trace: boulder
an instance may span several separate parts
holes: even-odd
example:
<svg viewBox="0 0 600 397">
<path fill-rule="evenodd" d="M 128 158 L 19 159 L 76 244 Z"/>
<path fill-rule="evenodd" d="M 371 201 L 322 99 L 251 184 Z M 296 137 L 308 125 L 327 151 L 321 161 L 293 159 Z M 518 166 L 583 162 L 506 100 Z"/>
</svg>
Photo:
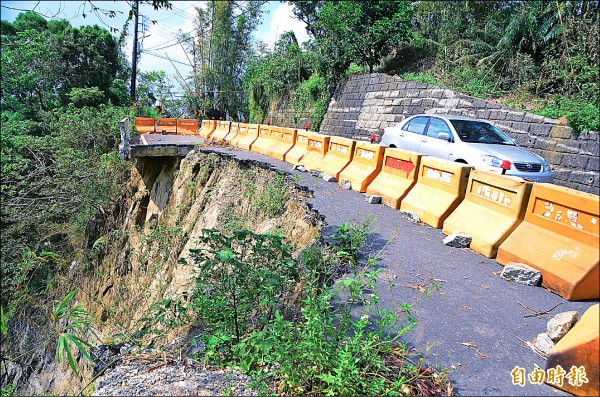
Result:
<svg viewBox="0 0 600 397">
<path fill-rule="evenodd" d="M 541 333 L 536 337 L 535 347 L 546 354 L 553 348 L 555 344 L 553 340 L 549 337 L 547 333 Z"/>
<path fill-rule="evenodd" d="M 504 268 L 501 274 L 503 278 L 522 284 L 530 286 L 537 286 L 541 280 L 541 273 L 537 270 L 528 265 L 521 263 L 513 262 L 509 262 Z"/>
<path fill-rule="evenodd" d="M 420 217 L 415 213 L 407 211 L 401 211 L 401 216 L 406 219 L 415 224 L 420 222 Z"/>
<path fill-rule="evenodd" d="M 305 172 L 307 171 L 305 167 L 303 165 L 297 164 L 299 165 L 294 165 L 292 169 L 293 170 L 297 170 L 301 172 Z"/>
<path fill-rule="evenodd" d="M 352 187 L 351 181 L 347 179 L 341 179 L 338 183 L 338 184 L 341 188 L 346 190 L 350 190 Z"/>
<path fill-rule="evenodd" d="M 327 182 L 334 182 L 336 181 L 336 177 L 325 173 L 322 173 L 322 179 Z"/>
<path fill-rule="evenodd" d="M 552 340 L 556 342 L 560 340 L 572 327 L 576 323 L 578 319 L 578 311 L 567 311 L 569 312 L 558 313 L 555 317 L 548 321 L 547 326 L 547 334 Z"/>
<path fill-rule="evenodd" d="M 472 240 L 472 237 L 461 231 L 456 231 L 446 237 L 442 242 L 447 246 L 458 248 L 464 248 L 469 246 Z"/>
<path fill-rule="evenodd" d="M 366 195 L 365 199 L 365 203 L 366 202 L 370 204 L 380 204 L 382 200 L 381 201 L 381 196 L 375 195 Z"/>
</svg>

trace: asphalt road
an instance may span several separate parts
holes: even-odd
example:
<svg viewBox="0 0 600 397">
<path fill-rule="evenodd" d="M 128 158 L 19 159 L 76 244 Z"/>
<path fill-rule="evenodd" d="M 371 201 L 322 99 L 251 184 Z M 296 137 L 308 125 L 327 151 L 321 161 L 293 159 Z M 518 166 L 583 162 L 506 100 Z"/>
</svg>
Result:
<svg viewBox="0 0 600 397">
<path fill-rule="evenodd" d="M 192 135 L 181 135 L 154 133 L 150 134 L 144 134 L 138 135 L 132 140 L 131 144 L 137 146 L 146 145 L 150 146 L 157 145 L 192 145 L 204 142 L 204 139 L 198 136 Z"/>
<path fill-rule="evenodd" d="M 545 361 L 526 347 L 523 341 L 532 341 L 540 333 L 545 332 L 547 321 L 556 313 L 575 310 L 582 314 L 597 301 L 569 302 L 543 288 L 526 286 L 504 280 L 497 274 L 503 266 L 471 250 L 447 247 L 441 242 L 446 236 L 439 230 L 423 224 L 414 224 L 404 219 L 398 211 L 384 205 L 366 204 L 364 194 L 340 189 L 336 183 L 326 182 L 307 173 L 292 170 L 292 165 L 251 151 L 215 148 L 209 150 L 231 154 L 241 159 L 257 160 L 269 164 L 275 168 L 300 177 L 298 183 L 313 190 L 314 197 L 308 203 L 325 218 L 326 226 L 322 234 L 327 235 L 344 222 L 363 222 L 368 218 L 374 218 L 374 232 L 369 238 L 371 252 L 380 254 L 377 264 L 381 269 L 378 281 L 381 301 L 388 309 L 395 309 L 399 303 L 415 303 L 411 311 L 418 321 L 410 332 L 402 336 L 402 340 L 415 347 L 429 365 L 442 369 L 447 369 L 457 395 L 569 395 L 545 384 L 540 385 L 526 382 L 524 387 L 513 385 L 510 373 L 517 366 L 524 368 L 528 375 L 537 366 L 545 370 Z M 548 310 L 559 304 L 550 314 L 536 319 L 525 307 L 538 311 Z M 419 284 L 432 290 L 428 296 L 418 289 Z"/>
</svg>

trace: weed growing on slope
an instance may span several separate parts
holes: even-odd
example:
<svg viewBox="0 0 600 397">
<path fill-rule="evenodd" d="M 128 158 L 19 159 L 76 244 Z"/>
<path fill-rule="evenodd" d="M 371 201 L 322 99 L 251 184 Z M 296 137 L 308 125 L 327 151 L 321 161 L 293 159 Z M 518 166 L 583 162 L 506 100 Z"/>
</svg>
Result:
<svg viewBox="0 0 600 397">
<path fill-rule="evenodd" d="M 285 205 L 289 198 L 289 194 L 287 190 L 285 176 L 282 172 L 277 172 L 273 180 L 267 184 L 263 190 L 258 192 L 256 197 L 252 203 L 252 206 L 265 212 L 269 217 L 275 217 L 281 214 L 285 209 Z"/>
<path fill-rule="evenodd" d="M 379 269 L 373 269 L 376 257 L 359 266 L 358 252 L 368 239 L 371 220 L 362 225 L 343 223 L 330 237 L 332 243 L 329 247 L 313 246 L 304 250 L 296 257 L 292 255 L 292 248 L 284 243 L 281 234 L 256 234 L 247 230 L 224 233 L 215 229 L 204 230 L 200 241 L 202 248 L 191 250 L 187 265 L 194 267 L 194 285 L 182 301 L 163 301 L 154 306 L 154 312 L 150 319 L 166 328 L 175 328 L 193 321 L 192 325 L 202 330 L 198 338 L 204 342 L 204 349 L 196 357 L 212 365 L 239 367 L 252 376 L 255 388 L 269 394 L 352 395 L 396 395 L 409 393 L 420 388 L 418 382 L 426 378 L 429 389 L 441 394 L 448 393 L 446 375 L 422 368 L 422 362 L 413 363 L 410 351 L 399 339 L 416 324 L 409 304 L 394 305 L 399 310 L 391 311 L 381 306 L 378 289 Z M 350 272 L 340 279 L 340 274 Z"/>
</svg>

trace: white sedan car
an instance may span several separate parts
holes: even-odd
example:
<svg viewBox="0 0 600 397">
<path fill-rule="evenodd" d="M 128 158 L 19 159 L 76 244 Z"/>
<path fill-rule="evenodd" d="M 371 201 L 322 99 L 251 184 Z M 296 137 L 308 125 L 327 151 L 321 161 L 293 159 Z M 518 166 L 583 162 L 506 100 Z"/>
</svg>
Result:
<svg viewBox="0 0 600 397">
<path fill-rule="evenodd" d="M 496 127 L 485 121 L 462 116 L 446 115 L 427 115 L 423 114 L 409 117 L 395 126 L 385 128 L 382 134 L 381 144 L 385 145 L 471 165 L 477 169 L 490 170 L 508 175 L 515 176 L 535 182 L 553 182 L 554 175 L 549 164 L 540 156 L 524 149 L 515 144 L 512 140 Z"/>
</svg>

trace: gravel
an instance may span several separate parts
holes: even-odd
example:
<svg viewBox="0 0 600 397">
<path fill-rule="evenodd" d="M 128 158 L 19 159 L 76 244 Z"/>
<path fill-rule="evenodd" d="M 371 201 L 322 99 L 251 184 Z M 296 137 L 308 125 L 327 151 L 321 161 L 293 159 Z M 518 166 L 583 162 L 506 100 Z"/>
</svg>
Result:
<svg viewBox="0 0 600 397">
<path fill-rule="evenodd" d="M 242 374 L 239 370 L 229 369 L 208 369 L 194 361 L 187 359 L 177 362 L 162 362 L 158 359 L 152 363 L 128 362 L 121 364 L 110 370 L 96 381 L 96 387 L 93 396 L 153 396 L 157 395 L 166 396 L 204 396 L 229 394 L 227 395 L 245 396 L 258 395 L 248 385 L 251 380 L 250 376 Z"/>
</svg>

